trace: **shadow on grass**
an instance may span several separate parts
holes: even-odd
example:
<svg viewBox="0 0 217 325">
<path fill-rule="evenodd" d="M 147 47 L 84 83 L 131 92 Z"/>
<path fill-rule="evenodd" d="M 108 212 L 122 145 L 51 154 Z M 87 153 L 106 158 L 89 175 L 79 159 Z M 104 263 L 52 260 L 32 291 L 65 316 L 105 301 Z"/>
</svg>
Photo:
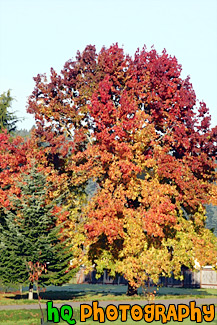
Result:
<svg viewBox="0 0 217 325">
<path fill-rule="evenodd" d="M 59 291 L 55 292 L 56 291 L 41 292 L 40 294 L 40 298 L 44 300 L 78 300 L 86 297 L 91 300 L 91 297 L 98 295 L 99 295 L 99 297 L 113 296 L 117 296 L 122 297 L 120 296 L 125 296 L 124 294 L 116 293 L 111 293 L 101 292 L 97 295 L 97 292 L 88 292 L 74 292 L 64 291 L 64 290 L 60 292 Z M 28 299 L 28 293 L 26 294 L 16 294 L 12 296 L 5 296 L 5 298 L 9 299 L 13 299 L 17 300 L 22 299 Z M 38 297 L 36 293 L 34 293 L 33 300 L 38 299 Z"/>
<path fill-rule="evenodd" d="M 126 296 L 127 286 L 98 285 L 65 285 L 61 287 L 53 287 L 55 286 L 48 287 L 40 292 L 40 297 L 44 300 L 72 300 L 76 301 L 83 300 L 91 300 L 93 299 L 106 300 L 107 297 L 109 301 L 113 299 L 118 300 L 127 299 Z M 156 287 L 151 287 L 149 292 L 157 291 L 156 298 L 165 298 L 168 296 L 172 298 L 172 296 L 177 298 L 193 296 L 198 298 L 206 296 L 212 297 L 213 296 L 217 296 L 217 289 L 198 289 L 186 288 L 164 287 L 160 287 L 158 291 Z M 18 300 L 21 299 L 28 299 L 28 292 L 24 292 L 22 295 L 17 292 L 12 295 L 5 296 L 5 298 Z M 145 299 L 145 295 L 140 287 L 138 296 L 134 298 Z M 38 294 L 34 293 L 34 299 L 37 299 L 37 295 Z"/>
</svg>

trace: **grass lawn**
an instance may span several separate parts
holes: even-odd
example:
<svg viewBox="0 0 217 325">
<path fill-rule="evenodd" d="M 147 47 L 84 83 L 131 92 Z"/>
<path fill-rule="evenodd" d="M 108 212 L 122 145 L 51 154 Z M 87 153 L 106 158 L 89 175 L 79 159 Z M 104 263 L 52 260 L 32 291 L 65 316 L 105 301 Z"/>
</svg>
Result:
<svg viewBox="0 0 217 325">
<path fill-rule="evenodd" d="M 144 294 L 140 288 L 138 296 L 132 297 L 126 296 L 127 286 L 121 285 L 110 285 L 88 284 L 68 284 L 60 287 L 50 286 L 46 288 L 45 292 L 41 292 L 42 302 L 52 300 L 56 302 L 68 301 L 88 301 L 97 300 L 102 301 L 117 300 L 132 300 L 145 299 Z M 165 299 L 186 298 L 190 297 L 199 298 L 217 298 L 217 289 L 202 289 L 180 288 L 175 288 L 161 287 L 158 291 L 156 287 L 152 287 L 151 289 L 152 293 L 155 289 L 157 293 L 156 299 Z M 37 303 L 37 298 L 32 301 L 28 300 L 27 288 L 24 288 L 24 292 L 21 296 L 18 292 L 14 293 L 10 293 L 0 294 L 0 305 L 26 304 L 33 303 Z"/>
<path fill-rule="evenodd" d="M 70 284 L 59 287 L 50 286 L 46 288 L 46 291 L 41 293 L 42 298 L 42 302 L 46 302 L 48 300 L 52 300 L 56 302 L 72 301 L 113 300 L 127 300 L 146 299 L 141 288 L 139 291 L 139 295 L 135 297 L 130 297 L 126 296 L 127 286 L 118 285 L 94 285 L 82 284 L 78 285 Z M 3 325 L 40 325 L 40 321 L 41 315 L 39 310 L 4 310 L 0 312 L 0 324 Z M 217 302 L 217 289 L 196 289 L 174 288 L 167 288 L 163 287 L 158 289 L 156 299 L 164 299 L 187 298 L 192 297 L 197 298 L 201 298 L 205 297 L 210 298 L 216 298 Z M 34 302 L 37 303 L 37 299 L 31 301 L 27 299 L 27 287 L 22 296 L 17 292 L 13 293 L 0 294 L 0 305 L 27 304 Z M 91 325 L 100 323 L 92 320 L 88 320 L 84 323 L 79 321 L 80 316 L 80 312 L 79 308 L 73 308 L 74 314 L 73 318 L 75 318 L 78 325 L 82 324 Z M 146 324 L 144 320 L 137 322 L 133 321 L 129 315 L 127 322 L 123 323 L 129 325 L 137 323 Z M 113 323 L 117 325 L 123 324 L 119 318 L 116 322 L 106 321 L 102 324 L 108 325 Z M 187 318 L 183 323 L 185 325 L 193 323 Z M 215 320 L 211 323 L 217 325 L 217 314 Z M 55 324 L 67 324 L 66 320 Z M 157 322 L 153 322 L 150 324 L 161 324 L 161 320 Z M 175 322 L 171 321 L 166 324 L 178 324 Z M 152 287 L 151 291 L 156 290 L 156 287 Z M 46 321 L 46 311 L 44 311 L 45 319 Z M 44 323 L 48 325 L 53 323 Z"/>
<path fill-rule="evenodd" d="M 39 310 L 10 310 L 6 311 L 0 311 L 0 324 L 3 325 L 40 325 L 40 321 L 41 315 Z M 74 314 L 73 318 L 77 319 L 76 320 L 76 324 L 80 325 L 83 324 L 89 325 L 98 324 L 102 324 L 100 323 L 96 321 L 94 323 L 92 319 L 88 320 L 84 323 L 79 321 L 80 316 L 79 313 L 79 308 L 73 308 Z M 130 316 L 129 316 L 127 321 L 124 324 L 129 325 L 136 324 L 147 324 L 144 320 L 142 321 L 136 322 L 132 320 Z M 113 325 L 111 324 L 119 325 L 123 324 L 119 319 L 117 321 L 113 322 L 109 321 L 105 321 L 103 324 L 108 325 Z M 192 323 L 196 324 L 196 322 L 191 322 L 190 319 L 185 319 L 182 324 L 185 325 L 192 324 Z M 157 324 L 161 324 L 161 321 L 155 322 L 157 321 L 150 323 L 153 325 Z M 180 324 L 177 322 L 171 321 L 166 324 Z M 54 324 L 67 324 L 67 322 L 63 321 Z M 217 324 L 217 314 L 216 317 L 212 324 Z M 45 319 L 46 322 L 46 311 L 44 311 Z M 45 324 L 53 324 L 55 323 L 51 323 L 45 322 Z M 207 324 L 204 320 L 203 324 Z"/>
</svg>

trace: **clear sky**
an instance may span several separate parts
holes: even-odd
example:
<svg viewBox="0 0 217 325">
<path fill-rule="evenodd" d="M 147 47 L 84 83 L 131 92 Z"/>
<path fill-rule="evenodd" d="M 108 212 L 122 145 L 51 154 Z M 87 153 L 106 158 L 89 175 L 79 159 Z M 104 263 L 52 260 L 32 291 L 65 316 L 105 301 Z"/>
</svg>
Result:
<svg viewBox="0 0 217 325">
<path fill-rule="evenodd" d="M 210 109 L 212 120 L 212 126 L 217 125 L 217 0 L 109 0 L 17 0 L 0 0 L 0 93 L 11 89 L 12 96 L 16 98 L 12 108 L 21 117 L 25 117 L 25 121 L 19 123 L 18 127 L 30 129 L 34 123 L 33 116 L 26 113 L 26 106 L 27 98 L 34 89 L 34 82 L 32 78 L 39 73 L 49 73 L 51 66 L 59 73 L 67 59 L 75 58 L 77 50 L 83 51 L 86 45 L 95 44 L 98 52 L 104 44 L 107 48 L 114 43 L 118 42 L 119 46 L 123 46 L 126 52 L 133 56 L 137 48 L 142 48 L 145 43 L 148 49 L 153 45 L 159 53 L 165 48 L 169 54 L 176 57 L 183 68 L 182 77 L 189 75 L 198 99 L 205 101 Z"/>
</svg>

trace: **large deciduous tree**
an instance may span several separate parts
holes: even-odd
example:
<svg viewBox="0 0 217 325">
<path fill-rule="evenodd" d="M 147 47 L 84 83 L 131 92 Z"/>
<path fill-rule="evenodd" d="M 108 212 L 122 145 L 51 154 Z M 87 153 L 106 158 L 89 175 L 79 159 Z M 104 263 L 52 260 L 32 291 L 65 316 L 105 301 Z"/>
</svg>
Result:
<svg viewBox="0 0 217 325">
<path fill-rule="evenodd" d="M 217 133 L 217 127 L 211 128 L 209 111 L 204 102 L 198 102 L 189 78 L 181 79 L 181 68 L 176 58 L 170 56 L 164 51 L 159 55 L 155 49 L 136 51 L 134 58 L 124 54 L 123 49 L 116 44 L 107 49 L 103 47 L 98 55 L 94 46 L 87 46 L 83 53 L 78 52 L 76 60 L 68 60 L 59 76 L 52 68 L 49 81 L 45 75 L 38 75 L 35 79 L 35 88 L 29 99 L 28 111 L 35 114 L 37 128 L 35 133 L 46 139 L 51 139 L 53 151 L 57 150 L 60 158 L 60 150 L 67 158 L 61 170 L 66 170 L 75 185 L 84 185 L 87 180 L 92 179 L 98 184 L 98 190 L 83 210 L 83 217 L 71 227 L 78 227 L 72 240 L 77 249 L 77 257 L 74 262 L 82 261 L 88 268 L 95 264 L 98 272 L 108 269 L 113 276 L 117 272 L 124 275 L 129 282 L 129 294 L 134 293 L 144 280 L 151 277 L 156 283 L 160 275 L 170 276 L 172 271 L 175 276 L 179 276 L 182 264 L 192 268 L 196 260 L 202 265 L 208 264 L 215 265 L 217 253 L 216 238 L 205 226 L 206 213 L 204 207 L 204 203 L 215 202 L 214 195 L 216 188 L 213 184 L 216 180 L 215 164 Z M 60 148 L 57 144 L 63 134 L 67 135 L 69 141 Z"/>
</svg>

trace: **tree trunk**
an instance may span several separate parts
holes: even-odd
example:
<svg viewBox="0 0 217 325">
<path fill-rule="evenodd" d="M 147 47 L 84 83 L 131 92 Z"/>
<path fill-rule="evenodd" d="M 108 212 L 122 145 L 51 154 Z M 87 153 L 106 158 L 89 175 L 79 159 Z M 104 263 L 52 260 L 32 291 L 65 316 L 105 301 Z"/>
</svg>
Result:
<svg viewBox="0 0 217 325">
<path fill-rule="evenodd" d="M 29 285 L 29 294 L 28 298 L 29 300 L 33 300 L 33 285 L 31 282 Z"/>
<path fill-rule="evenodd" d="M 20 284 L 20 291 L 21 297 L 23 292 L 22 288 L 22 284 Z"/>
<path fill-rule="evenodd" d="M 129 296 L 133 296 L 138 294 L 138 288 L 135 286 L 130 285 L 130 283 L 128 283 L 128 287 L 127 294 Z"/>
<path fill-rule="evenodd" d="M 37 281 L 36 286 L 37 293 L 39 306 L 40 307 L 41 315 L 42 316 L 41 319 L 41 324 L 44 324 L 44 317 L 43 310 L 42 309 L 40 300 L 41 300 L 39 292 L 39 288 L 38 283 Z"/>
</svg>

